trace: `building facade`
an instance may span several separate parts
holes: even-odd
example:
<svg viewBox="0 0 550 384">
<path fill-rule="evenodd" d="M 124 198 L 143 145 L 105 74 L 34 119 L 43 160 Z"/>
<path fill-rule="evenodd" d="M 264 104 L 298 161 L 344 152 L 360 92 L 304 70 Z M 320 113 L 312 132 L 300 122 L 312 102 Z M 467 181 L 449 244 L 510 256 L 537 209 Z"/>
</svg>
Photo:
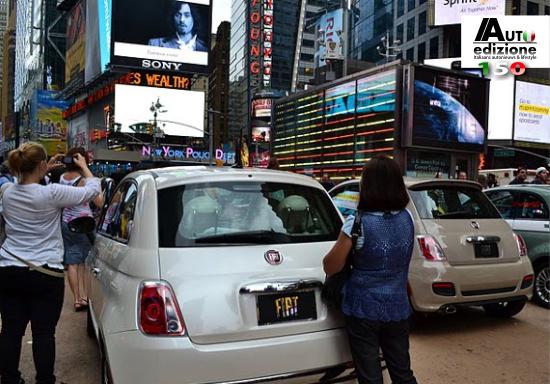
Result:
<svg viewBox="0 0 550 384">
<path fill-rule="evenodd" d="M 217 147 L 222 143 L 228 142 L 229 138 L 229 133 L 228 128 L 229 118 L 228 114 L 229 108 L 228 95 L 229 97 L 229 59 L 231 24 L 226 21 L 220 24 L 217 30 L 215 44 L 212 50 L 211 59 L 212 67 L 209 79 L 208 100 L 208 105 L 213 111 L 211 113 L 209 123 L 212 124 L 214 137 L 214 146 Z"/>
<path fill-rule="evenodd" d="M 229 68 L 229 94 L 230 98 L 229 133 L 232 138 L 239 138 L 243 135 L 250 136 L 250 124 L 251 102 L 255 94 L 263 90 L 290 91 L 292 87 L 297 39 L 299 31 L 302 1 L 288 0 L 234 0 L 232 4 L 231 32 Z"/>
</svg>

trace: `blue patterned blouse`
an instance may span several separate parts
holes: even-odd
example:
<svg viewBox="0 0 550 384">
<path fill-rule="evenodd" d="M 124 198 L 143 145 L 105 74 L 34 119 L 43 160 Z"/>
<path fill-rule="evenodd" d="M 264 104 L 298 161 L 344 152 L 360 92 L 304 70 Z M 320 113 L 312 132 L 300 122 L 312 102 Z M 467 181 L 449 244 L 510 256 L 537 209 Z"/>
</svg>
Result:
<svg viewBox="0 0 550 384">
<path fill-rule="evenodd" d="M 353 262 L 354 268 L 350 278 L 343 287 L 343 296 L 342 311 L 347 315 L 362 319 L 387 322 L 407 319 L 411 313 L 407 292 L 407 285 L 409 265 L 413 249 L 414 237 L 414 226 L 410 212 L 404 210 L 390 213 L 374 212 L 362 213 L 361 221 L 362 225 L 362 232 L 357 242 L 355 256 Z M 350 237 L 354 220 L 354 216 L 349 216 L 341 230 Z"/>
</svg>

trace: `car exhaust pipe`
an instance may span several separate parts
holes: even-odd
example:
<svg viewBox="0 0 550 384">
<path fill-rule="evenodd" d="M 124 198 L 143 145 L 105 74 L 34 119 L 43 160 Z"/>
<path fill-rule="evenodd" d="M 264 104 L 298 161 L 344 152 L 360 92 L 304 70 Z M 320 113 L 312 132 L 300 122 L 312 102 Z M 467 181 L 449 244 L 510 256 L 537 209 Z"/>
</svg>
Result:
<svg viewBox="0 0 550 384">
<path fill-rule="evenodd" d="M 454 314 L 458 311 L 457 310 L 456 306 L 452 305 L 448 305 L 444 307 L 443 311 L 444 313 L 449 315 Z"/>
</svg>

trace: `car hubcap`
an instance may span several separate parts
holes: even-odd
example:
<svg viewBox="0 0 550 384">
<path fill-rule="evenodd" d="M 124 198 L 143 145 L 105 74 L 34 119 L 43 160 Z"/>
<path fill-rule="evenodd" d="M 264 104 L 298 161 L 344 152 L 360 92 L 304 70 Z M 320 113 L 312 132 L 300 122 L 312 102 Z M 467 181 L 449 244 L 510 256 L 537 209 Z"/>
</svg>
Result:
<svg viewBox="0 0 550 384">
<path fill-rule="evenodd" d="M 535 284 L 535 292 L 538 297 L 546 304 L 550 303 L 550 266 L 547 266 L 540 271 L 536 277 Z"/>
</svg>

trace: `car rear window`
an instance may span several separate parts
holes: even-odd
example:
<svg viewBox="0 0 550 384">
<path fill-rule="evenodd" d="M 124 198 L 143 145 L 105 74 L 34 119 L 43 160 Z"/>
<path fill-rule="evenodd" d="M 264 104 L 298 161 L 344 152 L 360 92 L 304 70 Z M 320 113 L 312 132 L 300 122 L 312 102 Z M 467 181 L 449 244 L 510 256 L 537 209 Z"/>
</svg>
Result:
<svg viewBox="0 0 550 384">
<path fill-rule="evenodd" d="M 289 184 L 261 182 L 231 183 L 222 182 L 218 183 L 191 184 L 158 190 L 158 211 L 160 247 L 180 247 L 224 245 L 300 243 L 337 240 L 342 223 L 340 217 L 329 197 L 320 190 L 304 186 Z"/>
<path fill-rule="evenodd" d="M 485 195 L 481 191 L 474 188 L 459 186 L 446 186 L 444 187 L 429 187 L 420 189 L 410 190 L 410 196 L 422 219 L 486 219 L 501 218 L 500 214 Z"/>
</svg>

